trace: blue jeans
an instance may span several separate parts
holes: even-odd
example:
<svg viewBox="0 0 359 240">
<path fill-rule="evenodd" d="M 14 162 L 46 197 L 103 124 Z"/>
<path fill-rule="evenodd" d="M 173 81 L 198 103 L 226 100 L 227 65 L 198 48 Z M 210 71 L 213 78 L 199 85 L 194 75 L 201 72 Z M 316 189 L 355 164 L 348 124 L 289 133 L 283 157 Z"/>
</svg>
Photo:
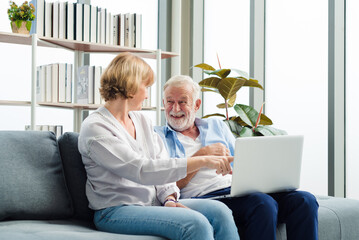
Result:
<svg viewBox="0 0 359 240">
<path fill-rule="evenodd" d="M 94 217 L 94 222 L 98 230 L 108 232 L 115 233 L 141 235 L 155 235 L 171 239 L 189 239 L 197 240 L 224 239 L 228 240 L 233 239 L 239 240 L 238 232 L 230 209 L 221 202 L 202 199 L 183 199 L 180 202 L 191 209 L 156 206 L 134 206 L 136 205 L 111 207 L 96 211 Z"/>
<path fill-rule="evenodd" d="M 315 197 L 310 193 L 302 191 L 291 191 L 289 192 L 282 192 L 269 194 L 259 193 L 255 193 L 240 197 L 219 198 L 218 200 L 226 204 L 232 210 L 234 218 L 242 239 L 247 240 L 276 240 L 276 228 L 278 223 L 286 223 L 287 240 L 318 240 L 318 204 Z M 213 192 L 201 197 L 202 198 L 224 195 L 230 193 L 230 188 L 226 188 L 218 191 Z"/>
</svg>

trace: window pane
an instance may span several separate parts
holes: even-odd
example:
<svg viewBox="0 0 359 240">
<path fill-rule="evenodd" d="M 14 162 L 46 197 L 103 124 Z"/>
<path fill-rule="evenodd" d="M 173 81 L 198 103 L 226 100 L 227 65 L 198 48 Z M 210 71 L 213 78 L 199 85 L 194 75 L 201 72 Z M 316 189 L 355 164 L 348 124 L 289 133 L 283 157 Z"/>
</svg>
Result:
<svg viewBox="0 0 359 240">
<path fill-rule="evenodd" d="M 347 15 L 346 24 L 346 87 L 346 162 L 347 166 L 346 170 L 347 180 L 347 197 L 355 198 L 359 199 L 359 178 L 358 174 L 359 168 L 359 153 L 357 149 L 358 145 L 357 133 L 359 132 L 359 126 L 356 121 L 359 117 L 358 106 L 359 97 L 357 92 L 359 88 L 359 74 L 358 69 L 359 57 L 359 48 L 358 44 L 359 40 L 359 31 L 358 27 L 359 15 L 359 2 L 356 0 L 347 0 L 346 5 L 347 6 L 346 11 Z"/>
<path fill-rule="evenodd" d="M 250 4 L 249 0 L 245 1 L 231 0 L 223 0 L 219 5 L 217 0 L 205 0 L 204 29 L 204 62 L 218 69 L 219 65 L 217 59 L 217 53 L 222 68 L 231 68 L 238 69 L 249 72 L 249 34 L 250 20 L 249 16 L 250 10 Z M 203 110 L 205 114 L 220 113 L 225 114 L 225 109 L 217 109 L 216 105 L 224 102 L 223 98 L 218 94 L 214 93 L 204 93 Z M 237 98 L 236 103 L 249 104 L 249 91 L 247 87 L 242 87 L 237 93 Z M 237 115 L 236 114 L 232 107 L 229 112 L 229 116 Z"/>
<path fill-rule="evenodd" d="M 328 166 L 327 162 L 328 128 L 327 118 L 328 114 L 328 67 L 328 1 L 324 0 L 314 1 L 310 0 L 296 1 L 272 0 L 266 2 L 266 74 L 265 91 L 266 113 L 273 121 L 275 127 L 285 130 L 290 134 L 300 134 L 305 135 L 301 181 L 301 188 L 317 194 L 327 195 L 327 176 Z"/>
</svg>

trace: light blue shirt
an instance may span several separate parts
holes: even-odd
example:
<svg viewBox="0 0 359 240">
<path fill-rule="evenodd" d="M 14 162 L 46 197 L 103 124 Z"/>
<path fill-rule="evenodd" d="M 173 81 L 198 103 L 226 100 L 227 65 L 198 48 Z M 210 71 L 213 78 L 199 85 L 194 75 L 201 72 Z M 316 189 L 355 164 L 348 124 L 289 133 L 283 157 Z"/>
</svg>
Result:
<svg viewBox="0 0 359 240">
<path fill-rule="evenodd" d="M 188 198 L 201 196 L 214 191 L 228 187 L 231 185 L 231 175 L 225 175 L 217 174 L 215 169 L 201 168 L 185 187 L 181 188 L 181 198 Z M 200 141 L 202 147 L 216 143 L 222 143 L 229 149 L 232 156 L 234 153 L 234 149 L 235 139 L 228 127 L 223 121 L 217 118 L 202 119 L 196 118 L 195 123 L 200 133 L 197 139 Z M 171 157 L 180 158 L 186 157 L 186 150 L 191 152 L 191 150 L 185 148 L 186 145 L 181 143 L 182 138 L 179 139 L 176 131 L 175 131 L 168 125 L 160 127 L 155 127 L 155 130 L 163 140 L 168 152 Z"/>
<path fill-rule="evenodd" d="M 195 124 L 199 130 L 200 134 L 199 137 L 201 141 L 203 147 L 211 144 L 218 143 L 222 143 L 230 150 L 232 157 L 234 154 L 235 139 L 229 128 L 221 119 L 217 118 L 211 118 L 205 119 L 195 118 Z M 179 140 L 178 141 L 177 132 L 171 128 L 167 123 L 165 126 L 154 126 L 155 130 L 161 137 L 164 142 L 170 157 L 175 158 L 182 158 L 186 157 L 185 150 L 183 146 Z"/>
</svg>

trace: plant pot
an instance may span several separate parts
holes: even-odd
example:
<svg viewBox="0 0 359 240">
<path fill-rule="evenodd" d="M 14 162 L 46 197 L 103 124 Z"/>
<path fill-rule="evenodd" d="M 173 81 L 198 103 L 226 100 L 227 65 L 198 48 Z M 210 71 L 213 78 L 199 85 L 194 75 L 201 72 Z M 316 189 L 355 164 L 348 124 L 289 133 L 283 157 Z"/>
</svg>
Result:
<svg viewBox="0 0 359 240">
<path fill-rule="evenodd" d="M 31 28 L 32 22 L 30 21 L 24 21 L 18 20 L 11 22 L 11 24 L 12 32 L 14 33 L 29 34 Z"/>
</svg>

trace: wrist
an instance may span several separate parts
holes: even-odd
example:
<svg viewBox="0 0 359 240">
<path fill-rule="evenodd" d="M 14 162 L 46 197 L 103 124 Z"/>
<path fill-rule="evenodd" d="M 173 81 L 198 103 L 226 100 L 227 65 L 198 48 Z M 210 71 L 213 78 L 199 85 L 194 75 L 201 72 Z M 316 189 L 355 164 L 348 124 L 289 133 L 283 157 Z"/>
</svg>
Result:
<svg viewBox="0 0 359 240">
<path fill-rule="evenodd" d="M 172 198 L 169 198 L 164 201 L 163 205 L 164 207 L 167 202 L 172 202 L 177 203 L 178 201 Z"/>
</svg>

